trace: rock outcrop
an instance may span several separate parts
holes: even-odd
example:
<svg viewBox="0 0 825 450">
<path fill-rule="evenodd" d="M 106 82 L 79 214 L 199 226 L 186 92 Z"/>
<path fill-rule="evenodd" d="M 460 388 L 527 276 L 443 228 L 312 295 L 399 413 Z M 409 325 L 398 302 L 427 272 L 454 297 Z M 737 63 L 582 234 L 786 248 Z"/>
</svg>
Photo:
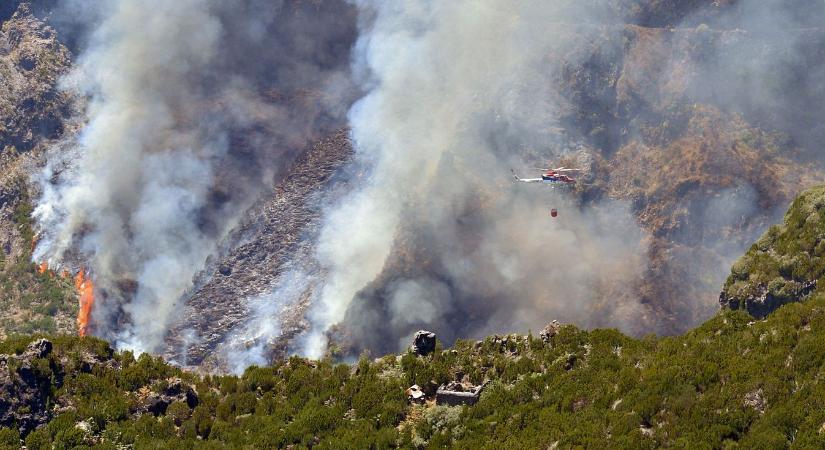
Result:
<svg viewBox="0 0 825 450">
<path fill-rule="evenodd" d="M 561 326 L 557 320 L 554 320 L 546 326 L 539 334 L 540 338 L 546 343 L 551 342 L 552 338 L 557 335 L 561 327 Z"/>
<path fill-rule="evenodd" d="M 175 402 L 180 402 L 184 403 L 191 409 L 196 407 L 199 403 L 199 399 L 197 394 L 193 387 L 185 383 L 179 378 L 176 377 L 166 380 L 166 387 L 160 392 L 154 392 L 147 389 L 138 392 L 138 395 L 141 400 L 141 407 L 133 412 L 137 415 L 148 413 L 158 416 L 165 414 L 169 406 Z"/>
<path fill-rule="evenodd" d="M 31 343 L 22 355 L 0 355 L 0 426 L 5 427 L 17 426 L 21 434 L 26 434 L 38 426 L 47 423 L 50 419 L 50 414 L 48 400 L 52 383 L 50 362 L 47 358 L 52 350 L 52 343 L 44 338 Z"/>
<path fill-rule="evenodd" d="M 436 334 L 432 332 L 421 330 L 415 334 L 410 350 L 414 353 L 420 356 L 426 356 L 434 352 L 436 348 L 437 338 Z"/>
<path fill-rule="evenodd" d="M 58 39 L 54 29 L 34 16 L 29 5 L 23 2 L 10 19 L 4 22 L 0 31 L 0 114 L 0 145 L 7 154 L 12 148 L 17 152 L 27 152 L 45 140 L 55 139 L 61 136 L 65 127 L 65 123 L 71 112 L 72 98 L 57 89 L 59 78 L 70 68 L 71 56 L 68 50 Z"/>
</svg>

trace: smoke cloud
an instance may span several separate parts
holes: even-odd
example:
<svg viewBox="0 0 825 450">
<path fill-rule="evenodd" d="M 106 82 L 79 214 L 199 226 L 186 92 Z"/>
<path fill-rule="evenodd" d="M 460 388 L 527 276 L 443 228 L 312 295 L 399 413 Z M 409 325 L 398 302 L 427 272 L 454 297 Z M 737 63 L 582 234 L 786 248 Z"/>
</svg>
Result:
<svg viewBox="0 0 825 450">
<path fill-rule="evenodd" d="M 681 332 L 715 312 L 717 291 L 731 261 L 784 209 L 786 199 L 821 175 L 824 33 L 817 29 L 825 15 L 821 1 L 515 0 L 506 2 L 461 0 L 315 2 L 254 0 L 112 1 L 71 0 L 69 8 L 82 8 L 89 22 L 65 27 L 93 32 L 74 38 L 82 52 L 64 87 L 88 99 L 79 117 L 83 131 L 56 149 L 39 181 L 43 193 L 36 210 L 41 239 L 34 258 L 76 268 L 85 261 L 100 289 L 93 332 L 127 347 L 157 352 L 175 313 L 207 261 L 253 203 L 268 194 L 307 142 L 348 121 L 357 155 L 343 182 L 351 192 L 328 196 L 322 229 L 304 231 L 314 242 L 314 260 L 306 265 L 293 255 L 295 268 L 283 268 L 271 294 L 248 298 L 248 321 L 235 325 L 221 352 L 233 367 L 264 363 L 284 332 L 282 316 L 311 292 L 310 327 L 291 350 L 313 357 L 323 356 L 330 339 L 354 354 L 366 348 L 379 353 L 402 349 L 417 328 L 431 329 L 447 342 L 499 332 L 537 330 L 554 318 L 587 327 L 616 327 L 633 334 Z M 513 183 L 510 168 L 527 177 L 550 164 L 584 168 L 575 192 Z M 559 218 L 549 218 L 549 208 L 558 208 Z M 350 50 L 356 22 L 359 39 Z M 801 161 L 818 164 L 802 170 Z"/>
<path fill-rule="evenodd" d="M 347 335 L 360 347 L 381 351 L 396 351 L 399 341 L 422 326 L 434 327 L 446 339 L 514 329 L 538 328 L 554 318 L 629 327 L 640 312 L 634 303 L 606 305 L 595 291 L 604 272 L 622 281 L 616 285 L 632 285 L 637 267 L 644 267 L 643 235 L 626 204 L 608 201 L 580 209 L 564 194 L 539 185 L 515 186 L 509 176 L 510 167 L 526 168 L 528 163 L 545 165 L 571 153 L 566 139 L 554 128 L 562 102 L 547 79 L 556 64 L 548 57 L 552 49 L 571 45 L 569 33 L 559 32 L 559 23 L 597 16 L 594 12 L 574 2 L 384 2 L 360 1 L 361 35 L 354 52 L 355 70 L 368 94 L 352 107 L 349 117 L 359 163 L 372 168 L 367 181 L 327 217 L 316 254 L 329 275 L 310 315 L 313 326 L 302 351 L 311 356 L 321 356 L 331 327 L 342 321 Z M 550 207 L 559 207 L 561 216 L 557 221 L 548 216 Z"/>
<path fill-rule="evenodd" d="M 98 287 L 93 333 L 117 342 L 119 346 L 145 351 L 157 351 L 185 293 L 206 260 L 254 201 L 269 190 L 307 142 L 340 123 L 339 116 L 346 108 L 349 77 L 323 39 L 306 40 L 307 33 L 316 33 L 328 23 L 307 21 L 306 6 L 292 2 L 253 0 L 229 3 L 210 0 L 152 1 L 113 0 L 104 2 L 72 2 L 75 7 L 92 10 L 93 30 L 72 74 L 64 80 L 64 88 L 87 98 L 80 134 L 54 152 L 39 181 L 43 192 L 35 212 L 41 238 L 33 257 L 54 267 L 87 265 Z M 326 34 L 347 33 L 342 27 L 330 27 Z M 339 5 L 343 18 L 348 8 Z"/>
<path fill-rule="evenodd" d="M 447 340 L 539 327 L 555 317 L 585 326 L 611 326 L 633 334 L 680 332 L 708 317 L 718 308 L 716 298 L 728 266 L 777 217 L 797 190 L 816 179 L 799 162 L 821 160 L 821 101 L 821 31 L 808 29 L 824 14 L 822 2 L 684 2 L 675 10 L 665 2 L 410 2 L 400 5 L 358 0 L 361 36 L 354 51 L 354 69 L 367 93 L 349 112 L 358 163 L 371 168 L 370 175 L 346 202 L 329 212 L 316 255 L 329 274 L 310 315 L 313 326 L 301 350 L 312 356 L 322 355 L 327 339 L 351 343 L 353 350 L 398 351 L 418 327 L 429 327 Z M 612 159 L 610 168 L 598 174 L 585 174 L 585 182 L 608 183 L 607 198 L 597 193 L 575 205 L 571 196 L 533 186 L 512 186 L 504 176 L 509 169 L 577 159 L 584 169 L 593 168 L 592 160 Z M 679 185 L 666 178 L 680 158 L 698 165 L 711 182 Z M 645 205 L 661 205 L 665 195 L 663 224 L 645 223 Z M 641 145 L 652 163 L 648 168 L 625 156 Z M 613 189 L 636 179 L 650 190 L 635 197 L 631 188 Z M 546 217 L 547 208 L 558 205 L 562 216 L 556 221 Z M 629 28 L 629 22 L 652 28 Z M 697 102 L 714 107 L 695 108 Z"/>
</svg>

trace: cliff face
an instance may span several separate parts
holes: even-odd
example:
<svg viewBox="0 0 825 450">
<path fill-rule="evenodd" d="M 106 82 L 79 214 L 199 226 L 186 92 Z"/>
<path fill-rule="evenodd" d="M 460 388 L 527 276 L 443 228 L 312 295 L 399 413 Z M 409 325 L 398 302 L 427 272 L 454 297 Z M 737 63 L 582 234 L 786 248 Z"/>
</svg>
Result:
<svg viewBox="0 0 825 450">
<path fill-rule="evenodd" d="M 825 289 L 825 221 L 825 185 L 805 191 L 797 198 L 785 215 L 783 224 L 773 226 L 735 263 L 720 295 L 720 302 L 723 307 L 745 310 L 755 317 L 763 318 L 784 304 L 802 300 Z"/>
</svg>

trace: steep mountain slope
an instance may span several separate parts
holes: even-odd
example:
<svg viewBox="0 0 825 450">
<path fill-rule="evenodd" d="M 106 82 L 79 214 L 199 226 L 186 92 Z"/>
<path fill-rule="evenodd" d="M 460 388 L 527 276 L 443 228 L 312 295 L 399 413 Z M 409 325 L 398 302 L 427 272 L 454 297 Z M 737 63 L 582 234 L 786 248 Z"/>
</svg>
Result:
<svg viewBox="0 0 825 450">
<path fill-rule="evenodd" d="M 604 2 L 611 18 L 620 17 L 623 24 L 556 24 L 580 42 L 573 54 L 549 54 L 559 71 L 547 75 L 560 109 L 558 140 L 541 148 L 516 148 L 511 151 L 526 163 L 544 166 L 548 155 L 562 155 L 587 169 L 574 201 L 586 206 L 607 198 L 629 203 L 646 236 L 646 265 L 640 267 L 630 289 L 612 289 L 610 275 L 601 283 L 597 305 L 604 312 L 623 302 L 643 304 L 642 314 L 630 321 L 626 331 L 636 335 L 681 333 L 713 315 L 717 309 L 717 292 L 729 264 L 777 217 L 796 193 L 824 177 L 815 144 L 824 134 L 819 120 L 822 94 L 816 80 L 822 69 L 825 34 L 813 22 L 812 27 L 763 31 L 732 27 L 743 14 L 734 1 L 688 1 L 617 0 Z M 268 358 L 281 359 L 306 325 L 304 314 L 310 291 L 292 308 L 271 312 L 278 302 L 266 300 L 283 275 L 310 258 L 320 220 L 319 199 L 353 152 L 344 132 L 334 132 L 345 124 L 325 115 L 317 117 L 318 100 L 314 93 L 294 88 L 280 91 L 268 68 L 278 67 L 276 51 L 252 71 L 262 88 L 262 110 L 274 106 L 316 119 L 324 132 L 281 145 L 269 120 L 235 131 L 228 138 L 239 155 L 251 154 L 249 148 L 270 148 L 284 166 L 275 177 L 278 187 L 265 193 L 213 255 L 192 290 L 180 299 L 181 309 L 166 341 L 166 355 L 182 364 L 206 364 L 209 368 L 226 368 L 226 354 L 240 347 L 261 346 Z M 68 122 L 73 100 L 55 86 L 71 65 L 69 51 L 39 17 L 53 9 L 54 1 L 6 2 L 0 5 L 0 18 L 4 20 L 0 61 L 0 232 L 5 253 L 3 334 L 16 331 L 74 332 L 75 299 L 69 279 L 38 275 L 29 262 L 30 236 L 29 203 L 39 194 L 29 185 L 30 176 L 38 172 L 46 147 L 59 152 L 56 141 L 72 133 L 77 125 Z M 355 12 L 340 2 L 292 1 L 286 36 L 310 23 L 312 17 L 334 18 L 340 28 L 319 51 L 327 68 L 347 65 L 347 51 L 355 39 Z M 423 268 L 432 259 L 401 230 L 396 249 L 376 285 L 393 280 L 401 267 Z M 382 314 L 371 315 L 373 321 L 364 330 L 386 330 L 386 335 L 371 331 L 377 346 L 363 339 L 349 347 L 355 356 L 365 348 L 388 352 L 397 350 L 398 337 L 428 324 L 418 322 L 389 330 Z M 277 337 L 244 328 L 260 304 L 270 308 L 269 319 L 276 315 L 287 316 Z M 230 197 L 224 189 L 248 167 L 226 167 L 225 183 L 212 194 L 217 204 Z M 595 313 L 591 324 L 597 326 L 611 323 L 612 316 Z M 480 314 L 458 310 L 452 324 Z M 448 341 L 466 335 L 454 329 L 441 332 Z M 295 48 L 312 53 L 315 49 L 298 38 Z M 384 298 L 365 304 L 385 311 Z M 127 291 L 136 287 L 131 277 L 121 283 Z M 339 330 L 341 337 L 353 334 L 345 322 Z M 745 64 L 745 58 L 758 59 L 761 65 Z"/>
<path fill-rule="evenodd" d="M 733 55 L 753 54 L 756 47 L 779 79 L 816 73 L 822 62 L 814 62 L 814 53 L 801 52 L 805 59 L 778 67 L 788 44 L 776 45 L 777 40 L 791 42 L 803 41 L 815 48 L 823 36 L 821 29 L 783 30 L 781 37 L 742 30 L 651 28 L 628 26 L 618 29 L 605 28 L 582 50 L 589 55 L 585 64 L 567 67 L 559 74 L 571 105 L 564 123 L 584 135 L 586 145 L 605 159 L 593 161 L 591 184 L 582 190 L 585 199 L 606 197 L 631 201 L 640 224 L 649 232 L 648 265 L 639 283 L 642 302 L 650 307 L 652 320 L 641 327 L 659 333 L 681 332 L 714 313 L 718 287 L 729 264 L 775 219 L 798 192 L 821 181 L 824 171 L 817 159 L 809 163 L 819 149 L 801 147 L 802 136 L 820 127 L 804 128 L 802 120 L 791 121 L 780 111 L 793 108 L 806 109 L 797 102 L 777 95 L 770 104 L 758 108 L 744 86 L 754 87 L 747 79 L 764 68 L 738 66 Z M 821 95 L 813 88 L 808 95 Z"/>
<path fill-rule="evenodd" d="M 248 214 L 246 220 L 228 239 L 227 254 L 212 262 L 203 275 L 204 281 L 188 299 L 183 317 L 170 332 L 166 356 L 187 365 L 201 366 L 206 358 L 213 360 L 207 365 L 219 371 L 226 371 L 229 367 L 226 361 L 228 354 L 239 350 L 235 347 L 262 345 L 267 359 L 276 360 L 286 357 L 286 345 L 305 328 L 304 316 L 308 302 L 307 293 L 300 292 L 297 299 L 275 299 L 271 303 L 284 303 L 276 317 L 268 317 L 264 320 L 277 322 L 277 328 L 283 330 L 277 335 L 263 336 L 253 331 L 245 334 L 242 326 L 253 314 L 251 300 L 269 294 L 283 274 L 287 262 L 292 265 L 311 264 L 311 238 L 317 229 L 320 218 L 322 189 L 329 181 L 336 169 L 340 168 L 351 155 L 352 149 L 346 130 L 342 130 L 314 144 L 300 157 L 287 176 L 276 188 L 273 196 L 263 201 Z"/>
<path fill-rule="evenodd" d="M 718 308 L 718 290 L 731 263 L 778 217 L 798 192 L 823 180 L 821 149 L 809 139 L 823 128 L 802 111 L 819 111 L 818 107 L 781 93 L 801 88 L 811 99 L 823 95 L 815 77 L 824 67 L 818 56 L 824 35 L 821 28 L 771 30 L 725 28 L 733 23 L 708 21 L 715 26 L 649 27 L 632 24 L 551 24 L 576 46 L 564 46 L 547 56 L 549 94 L 540 99 L 559 108 L 558 124 L 534 124 L 549 127 L 547 140 L 522 146 L 506 144 L 507 155 L 530 167 L 546 167 L 550 155 L 559 155 L 558 165 L 585 168 L 574 198 L 584 208 L 612 200 L 628 206 L 646 236 L 639 245 L 647 252 L 631 278 L 606 274 L 597 284 L 587 326 L 621 325 L 631 335 L 682 333 L 712 316 Z M 471 284 L 454 280 L 438 264 L 439 248 L 427 248 L 428 233 L 440 232 L 405 222 L 382 273 L 350 307 L 349 318 L 334 334 L 352 342 L 353 357 L 363 348 L 393 351 L 399 340 L 421 327 L 436 326 L 407 313 L 403 324 L 388 326 L 395 280 L 424 278 L 447 285 L 451 301 L 439 309 L 448 342 L 454 331 L 463 336 L 485 334 L 486 323 L 508 315 L 512 309 L 506 300 L 481 302 L 489 293 L 479 288 L 466 295 L 459 286 Z M 494 203 L 499 193 L 480 190 L 477 201 L 467 201 L 457 222 L 457 248 L 472 247 L 485 203 Z M 536 321 L 571 314 L 564 299 L 555 311 L 551 305 L 539 314 L 530 314 Z M 639 305 L 630 319 L 622 320 L 616 312 L 624 305 Z M 543 292 L 564 291 L 567 283 L 548 283 Z M 760 58 L 757 65 L 742 61 L 746 57 Z M 464 250 L 468 258 L 483 251 Z M 547 276 L 550 270 L 524 281 Z M 553 245 L 545 239 L 533 245 Z M 474 262 L 482 266 L 494 257 Z M 471 165 L 454 170 L 477 170 Z M 575 231 L 580 224 L 565 225 Z M 503 217 L 488 219 L 497 224 Z"/>
<path fill-rule="evenodd" d="M 3 23 L 0 32 L 0 137 L 0 241 L 2 247 L 2 268 L 0 272 L 0 336 L 15 332 L 60 332 L 73 333 L 76 329 L 75 319 L 77 308 L 72 281 L 52 274 L 39 274 L 31 262 L 31 253 L 35 237 L 32 233 L 31 204 L 36 193 L 30 183 L 30 177 L 43 162 L 45 153 L 72 126 L 69 122 L 73 106 L 72 98 L 57 89 L 58 79 L 70 69 L 71 61 L 69 51 L 59 42 L 55 30 L 33 15 L 29 5 L 24 3 Z"/>
</svg>

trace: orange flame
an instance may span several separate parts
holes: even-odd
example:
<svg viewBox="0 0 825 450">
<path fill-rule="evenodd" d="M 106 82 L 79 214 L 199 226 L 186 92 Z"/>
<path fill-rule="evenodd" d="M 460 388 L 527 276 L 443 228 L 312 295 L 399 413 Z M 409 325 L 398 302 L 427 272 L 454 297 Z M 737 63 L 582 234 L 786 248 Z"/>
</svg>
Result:
<svg viewBox="0 0 825 450">
<path fill-rule="evenodd" d="M 86 336 L 88 331 L 89 321 L 91 317 L 92 308 L 94 304 L 94 284 L 82 268 L 75 277 L 75 286 L 79 294 L 79 305 L 80 307 L 77 320 L 78 324 L 78 332 L 79 336 Z"/>
<path fill-rule="evenodd" d="M 47 262 L 42 262 L 37 268 L 37 272 L 42 275 L 43 274 L 47 273 L 49 271 L 49 267 Z"/>
</svg>

